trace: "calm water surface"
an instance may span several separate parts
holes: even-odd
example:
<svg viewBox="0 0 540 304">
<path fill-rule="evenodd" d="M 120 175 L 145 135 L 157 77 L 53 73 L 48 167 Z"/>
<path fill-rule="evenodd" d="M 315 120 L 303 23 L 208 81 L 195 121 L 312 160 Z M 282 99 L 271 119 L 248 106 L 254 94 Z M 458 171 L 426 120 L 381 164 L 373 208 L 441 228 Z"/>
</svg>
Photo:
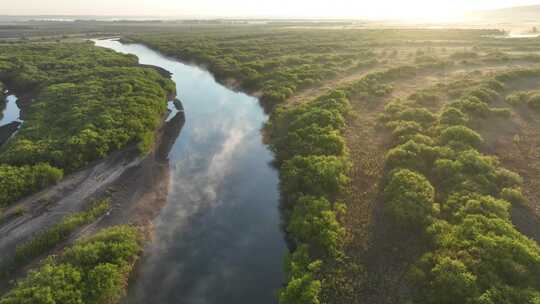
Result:
<svg viewBox="0 0 540 304">
<path fill-rule="evenodd" d="M 14 121 L 22 121 L 19 119 L 20 111 L 20 110 L 16 103 L 17 99 L 15 95 L 8 95 L 5 100 L 5 103 L 0 100 L 0 126 L 10 123 Z"/>
<path fill-rule="evenodd" d="M 170 71 L 177 86 L 178 97 L 182 102 L 185 110 L 186 122 L 169 155 L 172 171 L 167 205 L 155 221 L 156 237 L 146 250 L 146 255 L 135 279 L 130 286 L 127 303 L 224 304 L 255 304 L 276 303 L 275 293 L 284 280 L 282 262 L 286 247 L 280 227 L 278 180 L 277 172 L 269 164 L 273 157 L 266 146 L 262 144 L 260 130 L 267 118 L 256 98 L 230 90 L 215 81 L 212 75 L 196 67 L 184 64 L 164 56 L 142 45 L 136 44 L 125 45 L 113 40 L 98 40 L 96 44 L 119 52 L 137 55 L 141 63 L 158 66 Z"/>
</svg>

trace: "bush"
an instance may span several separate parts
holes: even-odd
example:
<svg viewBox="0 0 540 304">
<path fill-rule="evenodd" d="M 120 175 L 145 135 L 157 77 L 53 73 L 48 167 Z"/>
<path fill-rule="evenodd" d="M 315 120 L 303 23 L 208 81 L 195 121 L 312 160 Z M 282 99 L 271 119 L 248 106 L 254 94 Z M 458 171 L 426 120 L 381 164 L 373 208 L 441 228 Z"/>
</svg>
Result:
<svg viewBox="0 0 540 304">
<path fill-rule="evenodd" d="M 397 168 L 408 169 L 426 174 L 430 171 L 435 160 L 446 152 L 439 148 L 409 140 L 404 144 L 395 147 L 387 152 L 385 159 L 385 164 L 389 171 Z"/>
<path fill-rule="evenodd" d="M 514 106 L 518 106 L 526 103 L 529 99 L 529 94 L 526 92 L 520 91 L 522 92 L 518 92 L 510 94 L 505 98 L 506 102 Z"/>
<path fill-rule="evenodd" d="M 402 143 L 407 141 L 413 137 L 422 133 L 423 129 L 419 123 L 412 121 L 405 121 L 400 120 L 396 121 L 388 122 L 387 127 L 392 130 L 392 135 L 396 140 L 397 143 Z"/>
<path fill-rule="evenodd" d="M 319 271 L 322 262 L 318 261 L 310 262 L 309 251 L 307 245 L 302 245 L 295 250 L 292 254 L 288 254 L 286 261 L 288 281 L 287 285 L 278 292 L 278 299 L 280 304 L 320 304 L 319 295 L 322 289 L 321 282 L 315 278 L 315 274 Z"/>
<path fill-rule="evenodd" d="M 56 183 L 63 178 L 63 171 L 47 164 L 39 164 L 32 166 L 25 166 L 19 167 L 0 164 L 0 206 L 5 206 L 14 202 L 24 196 Z"/>
<path fill-rule="evenodd" d="M 450 219 L 452 223 L 458 223 L 463 220 L 466 216 L 475 214 L 493 218 L 500 218 L 510 220 L 509 208 L 509 204 L 506 200 L 497 199 L 488 195 L 481 195 L 471 192 L 462 191 L 464 192 L 456 192 L 451 194 L 445 203 L 441 206 L 441 211 L 445 213 L 448 219 Z"/>
<path fill-rule="evenodd" d="M 447 145 L 459 149 L 478 148 L 482 145 L 483 141 L 482 137 L 477 133 L 469 128 L 462 126 L 451 126 L 441 131 L 439 138 L 439 140 L 442 145 Z"/>
<path fill-rule="evenodd" d="M 523 194 L 521 189 L 519 188 L 503 188 L 501 191 L 501 198 L 510 202 L 517 205 L 522 205 L 526 203 L 526 199 Z"/>
<path fill-rule="evenodd" d="M 281 171 L 281 187 L 285 194 L 292 195 L 303 195 L 324 196 L 330 198 L 335 197 L 340 190 L 348 181 L 346 174 L 350 165 L 345 159 L 334 156 L 296 156 L 285 162 Z"/>
<path fill-rule="evenodd" d="M 278 151 L 278 158 L 281 160 L 288 159 L 296 155 L 300 156 L 317 155 L 332 155 L 339 156 L 344 154 L 346 149 L 345 141 L 338 131 L 333 129 L 329 126 L 322 128 L 317 125 L 313 124 L 309 126 L 295 131 L 290 130 L 284 138 L 277 139 L 274 144 L 275 150 Z"/>
<path fill-rule="evenodd" d="M 298 244 L 307 244 L 311 250 L 317 256 L 338 256 L 341 252 L 340 248 L 345 234 L 345 230 L 338 222 L 336 218 L 336 214 L 342 213 L 344 206 L 340 204 L 332 206 L 327 199 L 308 196 L 302 196 L 296 201 L 288 223 L 287 230 Z"/>
<path fill-rule="evenodd" d="M 425 177 L 418 173 L 405 169 L 401 169 L 391 174 L 390 179 L 384 190 L 385 203 L 386 209 L 401 225 L 415 227 L 424 227 L 430 223 L 433 210 L 435 192 L 433 187 Z"/>
<path fill-rule="evenodd" d="M 467 94 L 470 96 L 473 96 L 486 103 L 491 103 L 495 101 L 499 96 L 499 95 L 496 91 L 489 88 L 483 87 L 475 89 Z"/>
<path fill-rule="evenodd" d="M 444 110 L 441 114 L 439 119 L 439 123 L 442 125 L 454 126 L 461 125 L 466 125 L 468 121 L 468 120 L 465 114 L 460 110 L 456 108 L 452 107 L 448 107 L 444 109 Z"/>
<path fill-rule="evenodd" d="M 486 103 L 475 97 L 468 97 L 456 102 L 451 103 L 450 105 L 461 110 L 462 112 L 467 114 L 472 117 L 483 118 L 488 118 L 491 113 L 489 106 Z"/>
<path fill-rule="evenodd" d="M 65 250 L 64 254 L 59 257 L 51 257 L 46 260 L 45 264 L 36 271 L 30 272 L 28 276 L 17 283 L 16 287 L 0 299 L 0 304 L 37 303 L 41 304 L 58 303 L 86 303 L 93 304 L 117 302 L 124 292 L 125 282 L 134 262 L 141 250 L 140 236 L 135 228 L 126 226 L 117 226 L 103 230 L 94 236 L 78 242 L 73 246 Z"/>
<path fill-rule="evenodd" d="M 436 116 L 425 108 L 409 108 L 399 113 L 398 120 L 415 122 L 420 124 L 424 128 L 432 124 L 436 120 Z"/>
</svg>

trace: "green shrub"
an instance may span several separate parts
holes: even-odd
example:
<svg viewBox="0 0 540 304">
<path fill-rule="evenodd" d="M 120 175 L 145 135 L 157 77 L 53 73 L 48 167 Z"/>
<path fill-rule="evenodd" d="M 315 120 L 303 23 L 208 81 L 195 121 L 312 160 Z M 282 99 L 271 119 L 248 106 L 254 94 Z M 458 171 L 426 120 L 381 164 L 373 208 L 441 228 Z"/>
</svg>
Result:
<svg viewBox="0 0 540 304">
<path fill-rule="evenodd" d="M 332 199 L 348 181 L 346 174 L 350 165 L 345 159 L 334 156 L 296 156 L 285 162 L 281 171 L 281 186 L 284 193 L 291 195 L 298 194 L 302 195 L 325 196 Z"/>
<path fill-rule="evenodd" d="M 517 205 L 522 205 L 526 203 L 526 199 L 523 194 L 521 189 L 519 188 L 503 188 L 501 191 L 501 198 L 510 202 Z"/>
<path fill-rule="evenodd" d="M 521 91 L 519 92 L 513 93 L 508 95 L 505 100 L 506 100 L 506 102 L 514 106 L 518 106 L 526 103 L 529 99 L 529 94 L 526 92 Z"/>
<path fill-rule="evenodd" d="M 439 119 L 439 123 L 443 125 L 453 126 L 462 125 L 466 125 L 468 121 L 467 116 L 460 110 L 456 108 L 452 107 L 446 107 L 441 114 Z"/>
<path fill-rule="evenodd" d="M 487 303 L 513 303 L 534 303 L 540 294 L 537 289 L 540 278 L 540 247 L 515 229 L 509 220 L 496 217 L 487 217 L 481 214 L 470 214 L 457 223 L 452 225 L 442 222 L 434 224 L 430 229 L 435 237 L 435 250 L 423 257 L 418 266 L 416 277 L 421 279 L 420 283 L 423 302 L 432 303 Z M 460 279 L 453 283 L 457 287 L 462 286 L 466 283 L 467 288 L 463 289 L 459 288 L 448 291 L 448 285 L 433 284 L 437 282 L 451 283 L 444 278 L 455 271 L 461 274 Z M 447 269 L 441 272 L 439 266 L 443 260 L 449 261 L 449 258 L 454 261 L 455 270 Z M 456 298 L 452 300 L 448 298 L 449 293 Z M 465 280 L 466 276 L 472 279 Z"/>
<path fill-rule="evenodd" d="M 399 113 L 397 120 L 408 121 L 419 123 L 422 127 L 426 127 L 432 124 L 436 120 L 436 116 L 425 108 L 409 108 Z"/>
<path fill-rule="evenodd" d="M 469 96 L 473 96 L 486 103 L 491 103 L 495 101 L 499 96 L 498 92 L 489 88 L 484 87 L 480 87 L 475 89 L 468 93 Z"/>
<path fill-rule="evenodd" d="M 274 148 L 278 153 L 278 158 L 282 160 L 284 159 L 288 159 L 296 155 L 298 156 L 319 155 L 332 155 L 339 156 L 344 154 L 346 149 L 345 141 L 338 131 L 333 129 L 329 126 L 322 128 L 317 125 L 313 124 L 306 127 L 295 131 L 291 130 L 288 132 L 284 138 L 277 139 L 274 144 Z"/>
<path fill-rule="evenodd" d="M 135 260 L 141 251 L 141 245 L 139 233 L 135 228 L 127 226 L 116 226 L 101 231 L 96 235 L 78 242 L 71 247 L 66 249 L 63 255 L 59 257 L 51 257 L 36 271 L 30 272 L 27 277 L 19 281 L 14 289 L 3 296 L 0 300 L 0 304 L 35 303 L 87 303 L 91 304 L 110 303 L 116 303 L 124 293 L 125 282 Z"/>
<path fill-rule="evenodd" d="M 278 298 L 280 304 L 320 304 L 319 295 L 322 288 L 321 281 L 317 280 L 315 275 L 319 270 L 321 266 L 321 262 L 319 261 L 310 262 L 310 259 L 307 245 L 302 245 L 296 249 L 293 253 L 288 255 L 286 259 L 288 282 L 286 286 L 279 291 Z"/>
<path fill-rule="evenodd" d="M 509 208 L 509 204 L 506 200 L 497 199 L 488 195 L 480 195 L 475 193 L 465 192 L 456 192 L 451 194 L 445 203 L 441 206 L 441 211 L 445 213 L 448 219 L 455 223 L 460 221 L 467 216 L 475 214 L 493 218 L 500 218 L 510 220 Z"/>
<path fill-rule="evenodd" d="M 23 197 L 24 196 L 56 183 L 63 177 L 63 171 L 47 164 L 37 164 L 33 166 L 25 166 L 19 167 L 0 164 L 0 180 L 2 181 L 0 184 L 0 206 L 8 205 Z"/>
<path fill-rule="evenodd" d="M 469 97 L 460 100 L 456 102 L 451 103 L 450 106 L 460 109 L 464 113 L 472 117 L 483 118 L 488 118 L 491 113 L 489 106 L 486 103 L 475 97 Z"/>
<path fill-rule="evenodd" d="M 511 188 L 521 186 L 523 182 L 523 180 L 520 175 L 516 173 L 504 168 L 498 168 L 495 170 L 495 174 L 496 182 L 499 188 Z"/>
<path fill-rule="evenodd" d="M 433 210 L 435 192 L 433 187 L 425 177 L 418 173 L 405 169 L 401 169 L 392 173 L 389 181 L 384 189 L 385 205 L 386 211 L 395 218 L 397 222 L 404 226 L 419 227 L 424 227 L 430 223 Z"/>
<path fill-rule="evenodd" d="M 440 135 L 439 140 L 442 145 L 447 145 L 456 148 L 461 149 L 474 148 L 478 148 L 482 145 L 483 141 L 482 137 L 479 134 L 467 127 L 457 125 L 459 126 L 452 126 L 442 130 Z"/>
<path fill-rule="evenodd" d="M 407 121 L 397 120 L 399 121 L 394 121 L 387 123 L 387 127 L 392 130 L 392 135 L 396 140 L 397 143 L 402 143 L 407 141 L 418 134 L 422 134 L 423 130 L 422 126 L 418 123 L 413 121 Z"/>
<path fill-rule="evenodd" d="M 288 223 L 287 230 L 299 244 L 307 244 L 312 252 L 316 252 L 320 256 L 339 256 L 341 251 L 340 248 L 345 234 L 345 230 L 337 221 L 336 215 L 343 212 L 344 205 L 338 204 L 332 206 L 327 199 L 308 196 L 302 196 L 296 201 Z"/>
<path fill-rule="evenodd" d="M 385 163 L 388 170 L 392 170 L 398 168 L 408 169 L 426 174 L 430 171 L 436 159 L 440 157 L 445 153 L 444 149 L 439 148 L 409 140 L 404 144 L 398 146 L 388 151 L 385 157 Z"/>
</svg>

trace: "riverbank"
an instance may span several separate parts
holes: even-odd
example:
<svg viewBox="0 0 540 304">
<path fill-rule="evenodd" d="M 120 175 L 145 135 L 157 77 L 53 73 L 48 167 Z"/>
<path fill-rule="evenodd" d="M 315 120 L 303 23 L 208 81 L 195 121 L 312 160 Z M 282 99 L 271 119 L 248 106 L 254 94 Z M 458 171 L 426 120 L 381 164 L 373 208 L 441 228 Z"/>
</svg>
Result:
<svg viewBox="0 0 540 304">
<path fill-rule="evenodd" d="M 277 104 L 265 99 L 261 91 L 256 89 L 251 88 L 239 79 L 232 77 L 223 77 L 215 70 L 209 67 L 207 62 L 194 60 L 189 60 L 181 56 L 176 56 L 172 54 L 162 53 L 172 59 L 182 62 L 189 65 L 193 65 L 210 73 L 216 82 L 235 92 L 242 93 L 258 98 L 261 106 L 264 110 L 266 114 L 270 114 Z M 118 41 L 125 44 L 141 44 L 153 49 L 161 52 L 159 47 L 145 41 L 132 38 L 120 37 Z"/>
<path fill-rule="evenodd" d="M 96 200 L 108 198 L 110 202 L 110 210 L 95 222 L 87 226 L 82 227 L 70 236 L 69 240 L 57 245 L 54 253 L 83 236 L 90 236 L 104 228 L 122 224 L 128 224 L 138 226 L 148 240 L 151 236 L 151 221 L 165 203 L 168 191 L 169 168 L 166 157 L 172 141 L 178 136 L 185 120 L 183 112 L 179 112 L 174 118 L 166 122 L 167 115 L 164 115 L 162 125 L 156 132 L 156 141 L 149 154 L 141 157 L 136 144 L 113 153 L 104 159 L 95 162 L 83 169 L 66 177 L 58 184 L 26 198 L 12 205 L 4 211 L 0 225 L 0 249 L 3 258 L 8 258 L 14 254 L 17 246 L 28 241 L 35 235 L 50 228 L 67 215 L 86 210 Z M 21 278 L 26 271 L 37 266 L 42 258 L 51 252 L 47 252 L 10 277 L 0 283 L 0 290 L 5 290 L 10 286 L 9 281 L 15 278 Z"/>
</svg>

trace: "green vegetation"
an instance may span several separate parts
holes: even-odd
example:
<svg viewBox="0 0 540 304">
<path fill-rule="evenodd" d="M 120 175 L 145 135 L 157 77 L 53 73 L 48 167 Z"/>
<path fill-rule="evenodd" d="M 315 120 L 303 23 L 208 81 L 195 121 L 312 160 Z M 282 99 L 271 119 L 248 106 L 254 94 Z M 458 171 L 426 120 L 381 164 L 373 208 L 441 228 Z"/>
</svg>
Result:
<svg viewBox="0 0 540 304">
<path fill-rule="evenodd" d="M 309 103 L 296 106 L 283 107 L 275 111 L 268 126 L 272 135 L 272 149 L 276 152 L 280 166 L 280 179 L 287 225 L 287 232 L 294 241 L 295 247 L 286 260 L 286 269 L 289 283 L 279 293 L 279 303 L 320 303 L 324 292 L 321 280 L 334 264 L 344 261 L 343 243 L 345 231 L 337 218 L 345 212 L 344 205 L 336 201 L 341 191 L 348 181 L 347 174 L 350 166 L 342 134 L 349 107 L 346 95 L 340 91 L 334 91 Z M 313 130 L 322 130 L 321 134 L 312 134 Z"/>
<path fill-rule="evenodd" d="M 97 202 L 92 208 L 87 211 L 76 213 L 68 216 L 47 230 L 38 234 L 28 241 L 17 246 L 14 257 L 8 258 L 3 258 L 0 262 L 0 276 L 5 276 L 35 258 L 47 252 L 63 241 L 67 240 L 73 231 L 82 226 L 94 222 L 97 218 L 105 213 L 109 208 L 109 203 L 106 201 Z"/>
<path fill-rule="evenodd" d="M 0 79 L 16 92 L 32 95 L 35 99 L 24 108 L 24 123 L 16 136 L 0 149 L 0 205 L 6 205 L 23 196 L 55 183 L 62 178 L 63 172 L 71 172 L 130 144 L 140 142 L 141 153 L 148 151 L 153 141 L 153 131 L 157 128 L 166 109 L 165 101 L 168 94 L 174 91 L 174 83 L 151 68 L 139 67 L 135 56 L 119 54 L 111 50 L 96 47 L 89 43 L 23 43 L 0 47 Z"/>
<path fill-rule="evenodd" d="M 240 82 L 243 88 L 252 91 L 261 91 L 263 100 L 271 105 L 283 102 L 299 90 L 321 84 L 323 80 L 334 77 L 350 70 L 376 65 L 375 55 L 367 47 L 367 43 L 358 35 L 353 32 L 338 35 L 333 31 L 278 31 L 261 29 L 245 33 L 233 31 L 229 32 L 206 30 L 200 31 L 183 31 L 172 34 L 130 35 L 129 40 L 142 42 L 167 54 L 188 61 L 194 61 L 205 65 L 218 79 L 225 80 L 233 78 Z"/>
<path fill-rule="evenodd" d="M 523 105 L 523 104 L 528 106 L 532 109 L 536 111 L 540 112 L 540 91 L 521 91 L 510 94 L 506 97 L 506 101 L 510 104 L 516 106 Z"/>
<path fill-rule="evenodd" d="M 0 184 L 0 206 L 5 206 L 19 198 L 35 192 L 59 181 L 63 176 L 63 170 L 51 166 L 45 163 L 41 163 L 31 166 L 13 166 L 0 164 L 0 180 L 2 181 Z"/>
<path fill-rule="evenodd" d="M 423 227 L 430 224 L 433 212 L 434 198 L 434 189 L 427 179 L 419 173 L 405 169 L 401 169 L 392 173 L 388 184 L 384 190 L 386 205 L 388 210 L 395 218 L 398 222 L 409 227 L 417 225 Z"/>
<path fill-rule="evenodd" d="M 417 303 L 535 303 L 540 300 L 540 246 L 517 231 L 511 223 L 509 209 L 512 203 L 523 203 L 524 199 L 520 188 L 522 181 L 518 175 L 501 167 L 495 158 L 484 155 L 477 150 L 482 147 L 483 139 L 479 134 L 468 127 L 481 124 L 480 119 L 489 117 L 493 110 L 490 105 L 502 89 L 502 83 L 507 82 L 526 72 L 498 74 L 495 81 L 490 80 L 477 85 L 475 90 L 467 89 L 458 101 L 449 103 L 441 110 L 437 121 L 424 123 L 417 117 L 404 117 L 404 111 L 424 112 L 428 110 L 413 101 L 403 102 L 397 101 L 388 105 L 381 119 L 394 135 L 397 146 L 388 152 L 386 162 L 389 179 L 384 191 L 388 213 L 403 226 L 418 229 L 419 225 L 430 240 L 430 248 L 411 269 L 410 277 L 418 288 L 415 295 Z M 408 122 L 416 126 L 408 129 L 405 143 L 397 129 Z M 496 83 L 498 92 L 485 90 L 489 84 Z M 425 136 L 430 140 L 416 140 Z"/>
<path fill-rule="evenodd" d="M 134 263 L 141 251 L 141 241 L 139 233 L 135 228 L 127 226 L 117 226 L 102 231 L 91 237 L 78 242 L 64 251 L 60 257 L 50 256 L 38 270 L 30 272 L 26 278 L 20 281 L 14 289 L 0 299 L 1 304 L 33 303 L 38 304 L 63 303 L 88 303 L 97 304 L 114 303 L 123 295 L 127 278 L 132 269 Z"/>
</svg>

